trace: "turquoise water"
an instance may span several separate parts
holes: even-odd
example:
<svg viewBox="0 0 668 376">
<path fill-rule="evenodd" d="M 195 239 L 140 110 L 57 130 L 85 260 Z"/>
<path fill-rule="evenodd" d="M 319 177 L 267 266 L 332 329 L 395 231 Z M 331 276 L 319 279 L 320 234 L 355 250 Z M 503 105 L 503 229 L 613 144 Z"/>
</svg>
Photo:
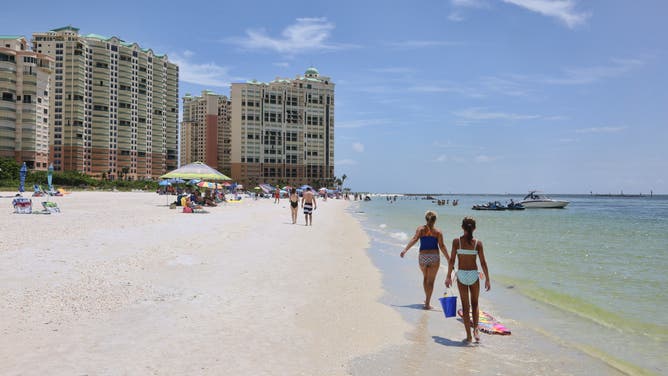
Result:
<svg viewBox="0 0 668 376">
<path fill-rule="evenodd" d="M 562 342 L 576 345 L 603 359 L 621 362 L 660 374 L 668 371 L 668 295 L 666 291 L 668 262 L 668 196 L 630 198 L 579 196 L 558 196 L 571 202 L 566 209 L 532 209 L 500 212 L 471 210 L 471 205 L 497 200 L 504 202 L 513 197 L 516 201 L 522 196 L 492 196 L 452 195 L 437 197 L 448 199 L 459 198 L 459 206 L 437 206 L 433 201 L 399 197 L 395 203 L 389 203 L 382 197 L 358 204 L 359 217 L 374 242 L 388 244 L 398 253 L 414 233 L 417 226 L 423 223 L 425 210 L 435 210 L 439 216 L 437 226 L 444 232 L 449 250 L 452 238 L 461 235 L 461 221 L 464 216 L 473 216 L 477 222 L 476 237 L 483 240 L 494 288 L 505 288 L 513 296 L 527 298 L 546 307 L 550 314 L 513 311 L 513 305 L 506 302 L 506 316 L 529 320 L 540 331 Z"/>
</svg>

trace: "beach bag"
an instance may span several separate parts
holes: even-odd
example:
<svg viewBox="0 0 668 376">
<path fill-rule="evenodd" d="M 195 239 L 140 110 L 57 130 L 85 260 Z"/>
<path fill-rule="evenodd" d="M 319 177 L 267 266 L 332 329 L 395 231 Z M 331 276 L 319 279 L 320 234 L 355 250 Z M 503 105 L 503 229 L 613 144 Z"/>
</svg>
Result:
<svg viewBox="0 0 668 376">
<path fill-rule="evenodd" d="M 193 213 L 193 209 L 189 207 L 185 206 L 184 208 L 183 206 L 183 213 Z"/>
<path fill-rule="evenodd" d="M 452 317 L 456 317 L 457 296 L 453 295 L 451 291 L 449 295 L 446 290 L 443 297 L 439 298 L 442 308 L 446 318 Z"/>
</svg>

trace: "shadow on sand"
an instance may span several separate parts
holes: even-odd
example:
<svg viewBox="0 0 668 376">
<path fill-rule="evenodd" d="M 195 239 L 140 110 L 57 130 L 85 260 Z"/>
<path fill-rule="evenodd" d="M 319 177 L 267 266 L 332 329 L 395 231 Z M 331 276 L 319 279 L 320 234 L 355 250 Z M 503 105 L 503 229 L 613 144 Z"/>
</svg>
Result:
<svg viewBox="0 0 668 376">
<path fill-rule="evenodd" d="M 460 340 L 454 341 L 443 337 L 437 336 L 432 336 L 435 342 L 441 345 L 453 347 L 468 347 L 472 345 L 462 340 Z"/>
<path fill-rule="evenodd" d="M 442 311 L 435 308 L 433 308 L 429 310 L 424 309 L 424 304 L 410 304 L 408 305 L 392 305 L 393 307 L 402 308 L 407 308 L 419 310 L 423 311 L 427 311 L 442 312 Z"/>
</svg>

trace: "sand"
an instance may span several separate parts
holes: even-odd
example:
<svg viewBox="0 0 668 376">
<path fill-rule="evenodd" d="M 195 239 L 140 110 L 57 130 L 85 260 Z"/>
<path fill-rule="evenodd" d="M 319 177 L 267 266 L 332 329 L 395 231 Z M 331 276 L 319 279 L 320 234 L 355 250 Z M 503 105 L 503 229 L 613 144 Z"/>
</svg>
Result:
<svg viewBox="0 0 668 376">
<path fill-rule="evenodd" d="M 7 191 L 0 200 L 0 227 L 2 231 L 0 254 L 0 374 L 49 375 L 187 374 L 234 375 L 349 375 L 349 360 L 406 342 L 404 334 L 410 327 L 396 311 L 378 301 L 383 293 L 380 274 L 365 253 L 369 238 L 344 209 L 349 203 L 339 200 L 322 201 L 314 215 L 314 227 L 305 227 L 301 213 L 298 226 L 291 224 L 287 199 L 273 205 L 273 200 L 250 200 L 207 209 L 209 214 L 184 214 L 166 207 L 166 197 L 150 193 L 79 192 L 55 199 L 63 213 L 51 215 L 13 215 Z"/>
<path fill-rule="evenodd" d="M 489 303 L 483 294 L 480 304 L 513 329 L 513 336 L 483 336 L 482 344 L 465 347 L 463 326 L 454 318 L 446 319 L 438 308 L 432 311 L 421 310 L 422 293 L 415 248 L 405 260 L 398 257 L 400 249 L 373 243 L 352 214 L 357 204 L 339 200 L 321 201 L 314 215 L 314 226 L 306 227 L 300 212 L 298 225 L 291 224 L 288 200 L 246 200 L 208 209 L 208 214 L 185 214 L 165 206 L 168 198 L 154 193 L 78 192 L 55 198 L 63 213 L 51 215 L 12 215 L 10 192 L 0 193 L 0 298 L 0 375 L 417 375 L 447 373 L 462 375 L 561 375 L 566 374 L 617 375 L 624 367 L 612 367 L 566 344 L 551 340 L 525 323 L 503 315 L 509 308 Z M 529 312 L 537 310 L 533 302 L 507 301 Z M 444 274 L 442 269 L 432 304 L 437 305 Z"/>
</svg>

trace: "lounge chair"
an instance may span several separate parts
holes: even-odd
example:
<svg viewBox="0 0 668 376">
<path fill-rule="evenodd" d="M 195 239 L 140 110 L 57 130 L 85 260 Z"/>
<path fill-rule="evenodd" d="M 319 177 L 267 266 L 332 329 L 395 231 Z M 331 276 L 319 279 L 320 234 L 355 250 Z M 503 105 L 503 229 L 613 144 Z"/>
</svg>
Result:
<svg viewBox="0 0 668 376">
<path fill-rule="evenodd" d="M 57 203 L 50 201 L 45 201 L 41 203 L 43 207 L 45 212 L 48 212 L 52 214 L 55 213 L 60 213 L 60 209 L 57 204 Z"/>
<path fill-rule="evenodd" d="M 34 197 L 41 197 L 45 195 L 45 193 L 39 185 L 35 184 L 34 185 L 34 191 L 32 195 Z"/>
<path fill-rule="evenodd" d="M 14 213 L 19 214 L 31 214 L 32 212 L 32 200 L 28 198 L 22 197 L 16 197 L 12 200 L 12 204 L 14 208 Z"/>
</svg>

